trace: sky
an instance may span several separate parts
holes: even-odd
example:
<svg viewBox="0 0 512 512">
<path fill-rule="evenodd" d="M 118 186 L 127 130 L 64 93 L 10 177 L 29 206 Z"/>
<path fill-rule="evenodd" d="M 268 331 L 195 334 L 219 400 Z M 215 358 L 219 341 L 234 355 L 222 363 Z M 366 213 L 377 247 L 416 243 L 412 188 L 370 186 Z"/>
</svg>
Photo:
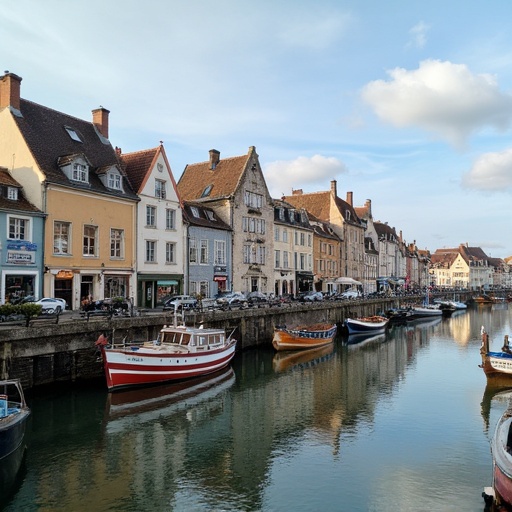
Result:
<svg viewBox="0 0 512 512">
<path fill-rule="evenodd" d="M 512 230 L 509 218 L 512 195 L 512 5 L 509 0 L 464 1 L 290 0 L 145 0 L 21 0 L 3 3 L 0 13 L 0 66 L 22 77 L 21 97 L 82 119 L 92 120 L 91 111 L 101 105 L 110 111 L 109 140 L 125 153 L 155 147 L 162 141 L 176 181 L 187 164 L 206 161 L 210 148 L 220 151 L 221 158 L 246 154 L 255 145 L 270 193 L 275 199 L 299 189 L 308 192 L 329 190 L 331 180 L 337 180 L 338 195 L 343 199 L 352 191 L 354 206 L 362 206 L 370 198 L 374 220 L 390 224 L 407 242 L 432 251 L 466 244 L 483 249 L 489 257 L 512 257 Z"/>
</svg>

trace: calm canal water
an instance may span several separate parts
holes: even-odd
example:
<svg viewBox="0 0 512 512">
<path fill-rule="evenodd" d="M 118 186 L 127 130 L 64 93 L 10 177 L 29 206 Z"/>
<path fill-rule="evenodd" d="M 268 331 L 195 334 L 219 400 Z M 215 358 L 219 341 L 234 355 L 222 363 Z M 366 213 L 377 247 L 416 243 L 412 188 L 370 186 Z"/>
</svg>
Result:
<svg viewBox="0 0 512 512">
<path fill-rule="evenodd" d="M 66 389 L 57 393 L 31 396 L 30 403 L 33 410 L 30 445 L 10 496 L 1 502 L 6 511 L 324 511 L 395 511 L 484 511 L 482 488 L 491 483 L 490 441 L 495 423 L 508 404 L 502 393 L 488 387 L 479 365 L 480 329 L 484 324 L 496 349 L 502 344 L 504 334 L 511 334 L 512 305 L 469 310 L 451 318 L 395 327 L 382 339 L 350 345 L 338 338 L 331 352 L 318 353 L 311 361 L 277 358 L 271 349 L 257 349 L 238 354 L 230 371 L 187 386 L 174 386 L 171 400 L 158 395 L 160 389 L 143 390 L 144 406 L 135 407 L 136 392 L 108 394 L 101 383 L 87 389 Z"/>
</svg>

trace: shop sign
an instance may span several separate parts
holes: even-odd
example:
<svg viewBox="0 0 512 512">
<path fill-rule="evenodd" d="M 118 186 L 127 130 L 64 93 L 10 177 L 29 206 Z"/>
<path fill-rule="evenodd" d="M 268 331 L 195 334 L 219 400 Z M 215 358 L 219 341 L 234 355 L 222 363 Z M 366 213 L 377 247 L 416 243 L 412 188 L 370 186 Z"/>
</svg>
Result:
<svg viewBox="0 0 512 512">
<path fill-rule="evenodd" d="M 59 279 L 72 279 L 73 277 L 73 272 L 70 270 L 61 270 L 56 274 L 56 278 Z"/>
</svg>

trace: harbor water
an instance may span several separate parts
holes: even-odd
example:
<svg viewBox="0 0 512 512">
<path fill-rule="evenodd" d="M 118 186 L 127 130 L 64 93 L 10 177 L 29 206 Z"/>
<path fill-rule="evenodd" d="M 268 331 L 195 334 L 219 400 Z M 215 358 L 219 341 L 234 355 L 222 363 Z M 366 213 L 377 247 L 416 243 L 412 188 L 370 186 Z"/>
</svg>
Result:
<svg viewBox="0 0 512 512">
<path fill-rule="evenodd" d="M 238 352 L 230 368 L 209 378 L 135 391 L 107 393 L 104 382 L 91 383 L 85 387 L 65 386 L 57 391 L 36 391 L 28 396 L 32 412 L 29 443 L 19 468 L 0 499 L 0 508 L 7 511 L 308 511 L 337 512 L 484 511 L 482 489 L 491 484 L 492 468 L 490 445 L 494 426 L 508 404 L 508 389 L 488 387 L 480 365 L 481 326 L 485 326 L 493 348 L 500 348 L 505 334 L 512 334 L 511 310 L 506 304 L 470 308 L 453 316 L 392 327 L 385 335 L 350 343 L 340 334 L 332 347 L 309 353 L 275 353 L 270 347 Z"/>
</svg>

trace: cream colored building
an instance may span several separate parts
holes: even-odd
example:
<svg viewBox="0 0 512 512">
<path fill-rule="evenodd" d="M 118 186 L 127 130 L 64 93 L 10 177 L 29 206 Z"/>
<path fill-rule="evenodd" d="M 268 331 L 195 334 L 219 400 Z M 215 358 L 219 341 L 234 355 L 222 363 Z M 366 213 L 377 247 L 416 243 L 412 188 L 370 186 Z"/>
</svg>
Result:
<svg viewBox="0 0 512 512">
<path fill-rule="evenodd" d="M 135 229 L 137 196 L 133 193 L 108 138 L 108 110 L 101 108 L 95 109 L 90 123 L 21 98 L 21 77 L 7 72 L 0 80 L 0 166 L 6 167 L 23 187 L 29 201 L 46 214 L 44 233 L 44 271 L 43 292 L 45 296 L 64 298 L 71 309 L 78 309 L 84 298 L 100 299 L 120 296 L 135 297 Z"/>
</svg>

